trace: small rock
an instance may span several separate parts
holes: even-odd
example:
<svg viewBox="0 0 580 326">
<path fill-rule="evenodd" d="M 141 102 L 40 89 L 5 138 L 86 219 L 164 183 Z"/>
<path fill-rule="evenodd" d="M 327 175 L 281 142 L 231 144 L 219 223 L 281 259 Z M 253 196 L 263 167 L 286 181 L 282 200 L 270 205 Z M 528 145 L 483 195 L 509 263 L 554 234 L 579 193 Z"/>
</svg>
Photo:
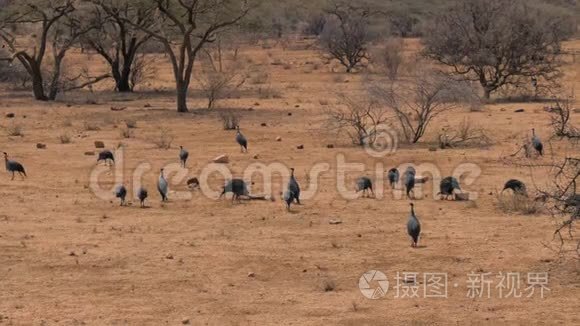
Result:
<svg viewBox="0 0 580 326">
<path fill-rule="evenodd" d="M 252 157 L 255 159 L 259 159 L 259 155 L 257 154 Z"/>
<path fill-rule="evenodd" d="M 15 116 L 15 114 L 13 113 L 7 113 L 6 116 L 6 118 L 14 118 Z"/>
<path fill-rule="evenodd" d="M 95 154 L 95 152 L 93 151 L 88 151 L 84 153 L 84 155 L 89 156 L 94 156 Z"/>
<path fill-rule="evenodd" d="M 328 144 L 327 147 L 329 149 L 333 149 L 334 147 L 334 145 L 332 144 Z"/>
<path fill-rule="evenodd" d="M 437 147 L 430 147 L 429 150 L 431 152 L 436 152 L 438 150 Z"/>
<path fill-rule="evenodd" d="M 72 250 L 69 254 L 69 256 L 77 256 L 75 252 L 73 251 Z"/>
<path fill-rule="evenodd" d="M 36 146 L 37 149 L 46 149 L 47 146 L 45 145 L 47 144 L 37 143 Z"/>
<path fill-rule="evenodd" d="M 500 110 L 501 112 L 505 112 L 507 110 L 505 108 L 501 108 Z"/>
<path fill-rule="evenodd" d="M 290 112 L 289 111 L 288 116 L 292 116 L 292 113 Z"/>
<path fill-rule="evenodd" d="M 295 105 L 295 108 L 300 108 L 300 105 Z"/>
<path fill-rule="evenodd" d="M 333 219 L 329 221 L 329 224 L 334 225 L 342 224 L 342 221 L 338 219 Z"/>
<path fill-rule="evenodd" d="M 261 123 L 261 124 L 262 127 L 266 127 L 268 125 L 265 123 Z"/>
<path fill-rule="evenodd" d="M 304 145 L 300 145 L 296 147 L 298 148 L 296 149 L 300 149 L 300 150 L 304 149 Z"/>
<path fill-rule="evenodd" d="M 523 109 L 518 109 L 513 112 L 518 113 L 525 112 L 525 110 Z"/>
<path fill-rule="evenodd" d="M 100 149 L 106 148 L 105 147 L 105 146 L 104 142 L 100 141 L 95 141 L 94 144 L 95 148 Z"/>
<path fill-rule="evenodd" d="M 250 272 L 249 274 L 248 272 L 248 277 L 252 278 L 255 277 L 255 273 L 254 272 Z"/>
<path fill-rule="evenodd" d="M 144 105 L 144 108 L 150 108 L 153 106 L 151 104 L 147 103 Z"/>
<path fill-rule="evenodd" d="M 190 324 L 190 320 L 189 318 L 185 318 L 183 319 L 182 320 L 182 324 L 186 325 Z"/>
<path fill-rule="evenodd" d="M 175 259 L 173 258 L 175 257 L 171 254 L 167 254 L 165 258 L 171 260 Z"/>
<path fill-rule="evenodd" d="M 281 142 L 282 140 L 282 139 L 279 135 L 277 138 L 276 136 L 276 141 Z"/>
<path fill-rule="evenodd" d="M 229 163 L 229 158 L 228 156 L 224 154 L 217 157 L 212 160 L 215 163 L 225 164 Z"/>
</svg>

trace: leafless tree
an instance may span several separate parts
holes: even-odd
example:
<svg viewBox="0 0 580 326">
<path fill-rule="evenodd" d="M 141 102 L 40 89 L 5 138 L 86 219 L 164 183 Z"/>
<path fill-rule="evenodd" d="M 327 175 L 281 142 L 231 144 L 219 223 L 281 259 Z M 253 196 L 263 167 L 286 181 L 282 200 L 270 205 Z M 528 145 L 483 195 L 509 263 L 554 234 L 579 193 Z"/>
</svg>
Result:
<svg viewBox="0 0 580 326">
<path fill-rule="evenodd" d="M 484 98 L 489 99 L 492 92 L 509 85 L 537 83 L 538 84 L 555 83 L 560 76 L 560 65 L 558 56 L 561 48 L 561 42 L 565 36 L 562 17 L 553 16 L 532 7 L 520 0 L 467 0 L 457 2 L 454 6 L 435 18 L 424 39 L 426 56 L 449 67 L 452 73 L 468 80 L 479 82 L 484 90 Z"/>
<path fill-rule="evenodd" d="M 15 4 L 2 11 L 0 18 L 0 38 L 10 53 L 12 60 L 18 60 L 24 67 L 31 77 L 34 97 L 38 100 L 44 101 L 55 100 L 59 92 L 72 89 L 62 89 L 62 63 L 68 51 L 76 44 L 80 37 L 89 32 L 92 27 L 83 27 L 79 17 L 75 15 L 75 0 L 43 0 L 41 1 L 26 1 Z M 108 74 L 96 77 L 88 78 L 86 82 L 77 83 L 73 88 L 80 88 L 107 78 Z M 37 37 L 31 38 L 25 38 L 21 37 L 24 32 L 31 33 Z M 47 50 L 51 53 L 50 62 L 47 60 Z M 47 67 L 47 63 L 52 63 L 52 70 Z M 45 72 L 49 72 L 48 77 Z"/>
<path fill-rule="evenodd" d="M 554 136 L 560 138 L 565 138 L 576 141 L 580 140 L 580 130 L 575 126 L 571 120 L 572 108 L 572 100 L 568 98 L 560 99 L 556 98 L 555 103 L 549 109 L 550 117 L 551 121 L 551 125 L 553 129 Z"/>
<path fill-rule="evenodd" d="M 216 33 L 239 23 L 248 13 L 251 9 L 246 0 L 144 0 L 143 9 L 146 16 L 153 15 L 157 23 L 149 27 L 139 25 L 128 19 L 123 19 L 130 25 L 146 33 L 163 45 L 172 65 L 176 85 L 177 105 L 177 112 L 188 112 L 187 97 L 196 58 L 205 45 L 215 41 Z"/>
<path fill-rule="evenodd" d="M 418 142 L 424 135 L 431 122 L 441 113 L 455 109 L 468 100 L 473 94 L 470 88 L 465 83 L 456 81 L 439 73 L 432 72 L 415 77 L 413 80 L 385 86 L 380 84 L 374 84 L 370 86 L 370 93 L 379 102 L 387 107 L 393 112 L 407 142 L 414 143 Z"/>
<path fill-rule="evenodd" d="M 375 59 L 374 61 L 381 67 L 383 68 L 388 78 L 392 81 L 396 81 L 398 77 L 400 68 L 403 62 L 403 40 L 399 38 L 389 38 L 386 42 L 385 46 L 376 52 Z"/>
<path fill-rule="evenodd" d="M 203 92 L 208 101 L 207 109 L 212 109 L 217 101 L 238 89 L 244 84 L 247 78 L 247 74 L 242 68 L 242 63 L 239 57 L 239 48 L 227 49 L 222 44 L 222 39 L 220 38 L 215 42 L 215 46 L 210 46 L 206 48 L 201 56 L 201 69 L 196 78 L 200 84 Z"/>
<path fill-rule="evenodd" d="M 332 7 L 325 11 L 329 17 L 319 38 L 320 45 L 325 53 L 331 58 L 339 61 L 346 69 L 349 73 L 364 60 L 368 58 L 368 51 L 367 46 L 370 40 L 369 24 L 369 20 L 372 13 L 369 8 L 355 6 L 346 2 L 335 2 Z"/>
<path fill-rule="evenodd" d="M 381 127 L 385 125 L 391 118 L 385 108 L 380 106 L 377 102 L 371 101 L 371 102 L 349 97 L 343 94 L 337 95 L 343 107 L 338 107 L 327 110 L 326 113 L 328 119 L 325 126 L 329 131 L 345 132 L 355 145 L 361 146 L 374 144 Z"/>
<path fill-rule="evenodd" d="M 145 10 L 142 1 L 118 0 L 91 0 L 91 5 L 87 10 L 87 15 L 90 19 L 88 23 L 95 27 L 92 31 L 83 37 L 83 41 L 105 59 L 111 69 L 111 74 L 115 81 L 115 87 L 118 92 L 132 92 L 134 88 L 131 81 L 136 79 L 131 76 L 134 72 L 133 68 L 138 67 L 135 62 L 143 45 L 150 40 L 152 36 L 126 22 L 131 21 L 134 25 L 149 29 L 155 22 L 152 12 Z"/>
</svg>

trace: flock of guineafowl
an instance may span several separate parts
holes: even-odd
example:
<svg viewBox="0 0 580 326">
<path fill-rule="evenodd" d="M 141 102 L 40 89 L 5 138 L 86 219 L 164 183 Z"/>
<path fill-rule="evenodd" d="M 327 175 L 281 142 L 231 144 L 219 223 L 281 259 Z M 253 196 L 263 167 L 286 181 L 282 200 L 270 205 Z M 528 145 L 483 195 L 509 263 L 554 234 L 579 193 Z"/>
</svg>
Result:
<svg viewBox="0 0 580 326">
<path fill-rule="evenodd" d="M 394 168 L 388 171 L 387 178 L 393 190 L 401 180 L 408 199 L 415 199 L 414 189 L 416 181 L 416 170 L 410 165 L 402 175 L 402 180 L 398 169 Z M 246 182 L 241 179 L 226 180 L 220 198 L 227 193 L 233 193 L 232 201 L 238 200 L 243 196 L 248 197 L 250 196 Z M 289 211 L 292 203 L 300 204 L 300 186 L 294 175 L 294 168 L 291 168 L 291 175 L 286 190 L 283 194 L 283 201 Z M 407 231 L 412 240 L 412 247 L 417 247 L 422 225 L 415 213 L 414 204 L 410 203 L 411 210 L 407 225 Z M 454 198 L 455 191 L 461 191 L 459 181 L 453 177 L 446 177 L 440 183 L 440 190 L 438 194 L 444 199 Z M 3 152 L 7 172 L 11 173 L 11 180 L 13 180 L 17 172 L 22 178 L 26 177 L 25 167 L 20 163 L 9 159 L 8 153 Z M 362 192 L 362 197 L 374 195 L 372 179 L 363 176 L 356 180 L 356 192 Z M 525 183 L 512 178 L 506 182 L 502 192 L 509 189 L 518 194 L 527 196 Z M 164 175 L 165 170 L 161 169 L 157 184 L 157 188 L 163 202 L 168 201 L 168 183 Z M 107 149 L 98 154 L 97 163 L 102 162 L 113 165 L 115 161 L 114 154 Z M 248 152 L 248 140 L 241 132 L 238 125 L 235 139 L 243 152 Z M 536 152 L 543 157 L 543 144 L 533 128 L 531 142 Z M 116 197 L 120 199 L 120 206 L 125 205 L 127 190 L 124 185 L 119 185 L 115 191 Z M 141 207 L 145 207 L 145 201 L 149 195 L 146 188 L 140 187 L 136 194 L 140 202 Z M 190 153 L 180 145 L 179 157 L 182 167 L 185 167 Z"/>
</svg>

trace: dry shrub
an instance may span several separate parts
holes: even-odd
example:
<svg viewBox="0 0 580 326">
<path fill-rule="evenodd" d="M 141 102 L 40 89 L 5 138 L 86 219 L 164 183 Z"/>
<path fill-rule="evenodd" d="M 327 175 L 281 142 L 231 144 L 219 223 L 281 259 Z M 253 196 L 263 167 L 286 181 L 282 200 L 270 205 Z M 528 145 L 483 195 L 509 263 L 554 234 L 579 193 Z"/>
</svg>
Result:
<svg viewBox="0 0 580 326">
<path fill-rule="evenodd" d="M 160 149 L 167 149 L 171 148 L 171 145 L 174 138 L 169 129 L 165 127 L 162 127 L 159 132 L 157 136 L 153 138 L 152 142 Z"/>
<path fill-rule="evenodd" d="M 282 93 L 278 90 L 272 87 L 272 85 L 269 85 L 265 87 L 260 87 L 258 90 L 258 98 L 263 99 L 278 99 L 282 98 Z"/>
<path fill-rule="evenodd" d="M 88 121 L 84 121 L 83 126 L 85 131 L 96 131 L 100 130 L 100 127 L 94 122 Z"/>
<path fill-rule="evenodd" d="M 71 138 L 69 134 L 67 133 L 65 133 L 58 136 L 58 139 L 61 144 L 70 144 L 71 142 Z"/>
<path fill-rule="evenodd" d="M 516 194 L 501 194 L 501 193 L 496 196 L 496 200 L 498 208 L 502 211 L 506 213 L 518 213 L 526 215 L 534 215 L 540 213 L 542 209 L 542 203 L 528 197 L 524 195 Z"/>
<path fill-rule="evenodd" d="M 12 121 L 6 128 L 6 129 L 8 136 L 12 136 L 15 137 L 20 136 L 24 136 L 23 130 L 23 126 L 19 123 Z"/>
<path fill-rule="evenodd" d="M 333 280 L 329 279 L 325 279 L 324 281 L 323 279 L 321 286 L 323 291 L 326 292 L 330 292 L 335 290 L 336 288 L 336 284 Z"/>
<path fill-rule="evenodd" d="M 219 112 L 219 117 L 222 122 L 224 130 L 232 130 L 236 129 L 239 124 L 241 119 L 240 115 L 231 110 L 224 110 Z"/>
<path fill-rule="evenodd" d="M 137 128 L 137 121 L 133 119 L 126 119 L 125 122 L 126 127 L 130 129 L 134 129 Z"/>
<path fill-rule="evenodd" d="M 455 128 L 443 129 L 443 133 L 439 135 L 439 144 L 441 149 L 459 147 L 485 147 L 492 144 L 492 140 L 487 134 L 486 130 L 478 126 L 473 124 L 469 118 L 465 118 L 458 127 Z"/>
<path fill-rule="evenodd" d="M 268 82 L 270 79 L 270 75 L 266 72 L 259 72 L 254 75 L 250 77 L 249 82 L 250 84 L 257 85 L 262 85 L 268 83 Z"/>
<path fill-rule="evenodd" d="M 121 137 L 126 139 L 133 138 L 134 136 L 134 131 L 128 127 L 124 127 L 120 129 L 120 133 Z"/>
<path fill-rule="evenodd" d="M 396 81 L 398 78 L 401 65 L 402 66 L 404 59 L 402 53 L 404 45 L 403 40 L 399 38 L 392 38 L 387 41 L 385 47 L 377 51 L 373 57 L 375 58 L 374 62 L 376 63 L 391 81 Z"/>
</svg>

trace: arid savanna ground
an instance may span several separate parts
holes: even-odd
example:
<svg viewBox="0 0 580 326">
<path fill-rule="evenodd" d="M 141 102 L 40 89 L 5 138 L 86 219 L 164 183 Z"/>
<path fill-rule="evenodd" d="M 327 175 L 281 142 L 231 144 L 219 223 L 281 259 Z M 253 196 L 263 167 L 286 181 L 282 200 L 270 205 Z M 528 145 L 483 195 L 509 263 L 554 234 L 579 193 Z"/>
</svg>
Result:
<svg viewBox="0 0 580 326">
<path fill-rule="evenodd" d="M 123 96 L 109 91 L 110 85 L 99 86 L 92 92 L 67 93 L 56 103 L 33 102 L 29 93 L 4 85 L 0 95 L 0 148 L 26 167 L 29 178 L 11 181 L 8 172 L 0 176 L 0 325 L 149 325 L 190 323 L 196 325 L 259 325 L 508 324 L 580 324 L 577 301 L 580 296 L 580 261 L 573 255 L 558 255 L 551 240 L 556 223 L 545 211 L 530 215 L 505 213 L 497 207 L 496 193 L 507 179 L 518 178 L 530 185 L 546 183 L 547 173 L 506 165 L 501 158 L 514 152 L 534 127 L 557 158 L 578 151 L 578 147 L 566 141 L 550 140 L 549 118 L 543 108 L 550 103 L 501 103 L 485 105 L 479 112 L 461 108 L 437 118 L 422 142 L 416 145 L 400 144 L 395 153 L 378 159 L 324 129 L 325 111 L 338 104 L 336 93 L 364 94 L 364 79 L 379 79 L 372 74 L 344 74 L 338 65 L 328 64 L 302 40 L 287 45 L 248 46 L 241 50 L 253 75 L 234 97 L 218 102 L 218 107 L 208 112 L 194 82 L 189 103 L 192 114 L 176 113 L 171 71 L 161 55 L 157 60 L 155 77 L 138 93 Z M 186 188 L 186 177 L 198 176 L 212 159 L 222 153 L 230 156 L 228 167 L 235 176 L 242 176 L 248 165 L 280 163 L 295 168 L 298 181 L 307 189 L 314 164 L 329 163 L 330 170 L 320 175 L 316 194 L 288 213 L 278 195 L 285 182 L 278 173 L 273 179 L 274 202 L 217 200 Z M 478 195 L 477 200 L 465 202 L 441 201 L 433 197 L 432 182 L 425 184 L 423 198 L 414 201 L 423 229 L 420 248 L 412 249 L 405 230 L 410 204 L 377 180 L 376 167 L 383 171 L 406 163 L 433 165 L 445 177 L 463 164 L 473 163 L 482 174 L 463 188 Z M 431 151 L 440 128 L 456 125 L 467 118 L 486 130 L 493 141 L 492 146 Z M 353 190 L 356 176 L 368 175 L 386 190 L 382 199 L 344 199 L 337 190 L 337 158 L 343 154 L 348 163 L 363 163 L 366 171 L 347 174 L 347 186 Z M 123 159 L 114 170 L 100 174 L 96 184 L 110 196 L 104 199 L 94 193 L 90 178 L 96 167 L 96 156 L 84 154 L 95 150 L 94 141 L 103 141 L 109 150 L 122 146 Z M 368 270 L 381 270 L 391 282 L 388 294 L 380 300 L 366 299 L 359 290 L 359 277 Z M 249 154 L 240 153 L 233 131 L 223 130 L 218 112 L 233 108 L 241 118 L 241 129 L 249 140 Z M 423 298 L 423 273 L 447 273 L 448 298 Z M 396 298 L 396 272 L 419 272 L 419 298 Z M 499 298 L 498 273 L 520 273 L 522 298 Z M 468 298 L 469 273 L 490 273 L 492 298 Z M 148 208 L 142 210 L 133 198 L 133 172 L 137 166 L 146 167 L 143 183 L 149 190 Z M 527 298 L 526 279 L 529 272 L 549 274 L 549 292 Z M 169 202 L 162 204 L 155 185 L 160 167 L 172 167 Z M 567 89 L 580 89 L 580 63 L 568 59 L 564 70 Z M 132 205 L 121 208 L 111 192 L 119 176 L 130 189 Z M 191 152 L 187 170 L 175 169 L 180 144 Z M 156 147 L 162 129 L 173 139 L 169 150 Z M 137 122 L 130 139 L 121 136 L 127 120 Z M 106 69 L 96 56 L 91 57 L 91 70 Z M 215 174 L 209 179 L 214 190 L 224 181 Z M 8 131 L 16 125 L 21 127 L 23 136 L 10 136 Z M 263 180 L 256 178 L 253 192 L 263 192 Z M 580 41 L 565 43 L 567 49 L 580 50 Z M 71 54 L 68 64 L 74 67 L 81 54 Z M 407 42 L 408 53 L 416 52 L 416 41 Z M 36 149 L 37 142 L 48 145 L 46 149 Z M 60 138 L 69 136 L 70 143 L 63 144 Z M 110 107 L 127 107 L 121 111 L 112 111 Z M 577 110 L 572 120 L 580 123 Z"/>
</svg>

